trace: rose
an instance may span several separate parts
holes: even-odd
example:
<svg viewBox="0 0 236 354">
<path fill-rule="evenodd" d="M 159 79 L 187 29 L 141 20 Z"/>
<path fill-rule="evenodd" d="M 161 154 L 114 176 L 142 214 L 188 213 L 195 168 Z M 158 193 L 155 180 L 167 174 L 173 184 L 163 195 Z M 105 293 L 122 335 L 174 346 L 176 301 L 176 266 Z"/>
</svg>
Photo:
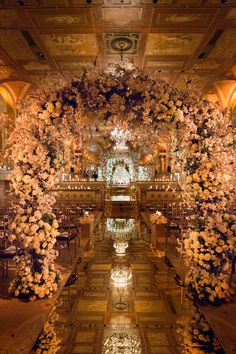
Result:
<svg viewBox="0 0 236 354">
<path fill-rule="evenodd" d="M 205 260 L 207 261 L 211 260 L 212 257 L 210 253 L 206 253 L 204 257 Z"/>
<path fill-rule="evenodd" d="M 24 183 L 29 184 L 31 180 L 31 176 L 29 175 L 24 175 L 22 179 Z"/>
<path fill-rule="evenodd" d="M 35 211 L 34 215 L 36 217 L 34 218 L 41 219 L 42 215 L 40 211 L 39 210 Z"/>
<path fill-rule="evenodd" d="M 233 231 L 236 231 L 236 224 L 233 224 L 231 227 L 232 232 Z"/>
<path fill-rule="evenodd" d="M 58 224 L 57 220 L 55 219 L 54 218 L 52 225 L 54 228 L 58 228 L 59 225 Z"/>
<path fill-rule="evenodd" d="M 32 234 L 35 234 L 39 228 L 39 225 L 38 224 L 34 224 L 31 226 L 31 230 Z"/>
</svg>

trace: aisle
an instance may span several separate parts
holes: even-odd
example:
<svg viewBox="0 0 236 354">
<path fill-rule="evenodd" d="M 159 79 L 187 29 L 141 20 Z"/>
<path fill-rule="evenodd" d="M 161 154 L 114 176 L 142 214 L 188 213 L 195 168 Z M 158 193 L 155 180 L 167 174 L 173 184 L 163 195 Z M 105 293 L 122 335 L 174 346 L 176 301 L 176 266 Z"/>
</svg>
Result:
<svg viewBox="0 0 236 354">
<path fill-rule="evenodd" d="M 102 353 L 102 345 L 104 337 L 121 330 L 140 336 L 144 353 L 163 354 L 182 352 L 176 331 L 176 320 L 180 315 L 181 311 L 180 296 L 180 289 L 175 283 L 173 277 L 174 271 L 165 265 L 164 260 L 153 256 L 148 246 L 141 240 L 132 240 L 124 258 L 116 256 L 110 239 L 98 242 L 92 253 L 87 256 L 80 265 L 79 289 L 74 285 L 75 302 L 73 307 L 72 316 L 68 316 L 64 330 L 60 329 L 64 337 L 60 352 L 68 354 L 83 353 Z M 127 303 L 127 308 L 123 311 L 117 311 L 113 304 L 118 301 L 118 293 L 110 281 L 110 273 L 112 266 L 118 263 L 129 265 L 132 270 L 132 281 L 125 292 L 123 300 Z"/>
</svg>

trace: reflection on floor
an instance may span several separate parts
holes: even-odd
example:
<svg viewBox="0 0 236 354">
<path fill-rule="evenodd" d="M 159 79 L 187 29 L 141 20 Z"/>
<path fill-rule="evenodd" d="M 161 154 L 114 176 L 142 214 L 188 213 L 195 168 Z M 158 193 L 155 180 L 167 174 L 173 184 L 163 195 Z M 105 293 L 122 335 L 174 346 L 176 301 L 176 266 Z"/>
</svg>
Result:
<svg viewBox="0 0 236 354">
<path fill-rule="evenodd" d="M 59 353 L 71 354 L 80 353 L 102 353 L 103 338 L 123 329 L 129 333 L 138 335 L 142 344 L 142 353 L 153 353 L 157 354 L 180 353 L 182 348 L 176 331 L 177 327 L 176 320 L 184 313 L 189 313 L 187 300 L 181 306 L 180 288 L 174 281 L 174 270 L 166 265 L 163 258 L 154 257 L 148 245 L 142 240 L 131 240 L 125 257 L 116 256 L 111 240 L 106 239 L 96 243 L 95 248 L 86 254 L 79 266 L 79 273 L 78 283 L 66 288 L 63 292 L 56 311 L 59 315 L 55 324 L 55 331 L 61 340 Z M 132 281 L 124 293 L 123 300 L 127 305 L 123 311 L 117 310 L 114 305 L 118 300 L 118 291 L 111 282 L 110 277 L 111 267 L 117 264 L 129 265 L 132 270 Z M 68 301 L 68 291 L 70 296 L 70 301 Z"/>
</svg>

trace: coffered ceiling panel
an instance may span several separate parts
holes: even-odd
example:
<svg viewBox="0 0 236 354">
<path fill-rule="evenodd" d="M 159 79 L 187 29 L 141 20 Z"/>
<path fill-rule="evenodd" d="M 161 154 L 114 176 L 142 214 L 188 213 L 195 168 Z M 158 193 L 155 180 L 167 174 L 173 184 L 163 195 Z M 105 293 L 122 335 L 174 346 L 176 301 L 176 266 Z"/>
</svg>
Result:
<svg viewBox="0 0 236 354">
<path fill-rule="evenodd" d="M 103 21 L 107 24 L 122 26 L 123 25 L 129 25 L 133 23 L 135 23 L 135 25 L 139 24 L 140 25 L 142 21 L 143 9 L 141 8 L 128 8 L 130 9 L 122 8 L 117 8 L 116 10 L 113 8 L 103 8 L 101 12 L 102 12 L 102 17 Z"/>
<path fill-rule="evenodd" d="M 204 11 L 200 12 L 196 10 L 181 9 L 177 9 L 172 11 L 161 10 L 155 9 L 153 18 L 152 27 L 171 27 L 171 28 L 175 27 L 179 28 L 181 27 L 186 28 L 186 26 L 199 28 L 207 26 L 213 14 L 212 11 L 208 12 Z"/>
<path fill-rule="evenodd" d="M 123 33 L 125 34 L 119 33 L 103 33 L 105 45 L 106 53 L 107 54 L 116 54 L 120 52 L 125 51 L 125 53 L 133 55 L 137 55 L 138 54 L 140 38 L 141 38 L 141 34 L 139 33 L 127 33 L 129 34 Z"/>
<path fill-rule="evenodd" d="M 231 9 L 226 17 L 226 20 L 230 20 L 236 23 L 236 8 L 232 9 Z"/>
<path fill-rule="evenodd" d="M 191 33 L 150 33 L 148 38 L 146 50 L 146 55 L 192 55 L 200 43 L 203 37 L 203 34 Z"/>
<path fill-rule="evenodd" d="M 224 32 L 211 52 L 209 56 L 211 58 L 232 58 L 236 53 L 236 44 L 235 46 L 236 40 L 236 29 L 228 29 L 224 31 Z"/>
<path fill-rule="evenodd" d="M 15 60 L 32 60 L 36 59 L 28 44 L 20 32 L 16 31 L 6 31 L 0 30 L 0 46 Z"/>
<path fill-rule="evenodd" d="M 149 7 L 143 7 L 139 6 L 140 7 L 123 7 L 117 8 L 119 7 L 95 7 L 93 10 L 93 15 L 95 23 L 95 26 L 102 27 L 124 27 L 122 26 L 131 27 L 138 27 L 136 26 L 145 27 L 150 27 L 150 17 L 152 14 L 152 9 Z"/>
<path fill-rule="evenodd" d="M 45 45 L 49 51 L 52 56 L 61 56 L 59 57 L 68 56 L 96 56 L 98 52 L 96 38 L 94 34 L 43 34 L 42 37 Z"/>
<path fill-rule="evenodd" d="M 34 23 L 39 29 L 43 29 L 48 28 L 46 29 L 64 28 L 71 29 L 92 27 L 92 23 L 90 13 L 90 8 L 80 8 L 82 9 L 77 9 L 73 11 L 68 9 L 67 11 L 60 9 L 55 10 L 49 9 L 45 10 L 29 11 L 29 13 Z"/>
<path fill-rule="evenodd" d="M 9 28 L 18 28 L 22 22 L 15 12 L 14 10 L 0 10 L 0 28 L 8 29 Z"/>
</svg>

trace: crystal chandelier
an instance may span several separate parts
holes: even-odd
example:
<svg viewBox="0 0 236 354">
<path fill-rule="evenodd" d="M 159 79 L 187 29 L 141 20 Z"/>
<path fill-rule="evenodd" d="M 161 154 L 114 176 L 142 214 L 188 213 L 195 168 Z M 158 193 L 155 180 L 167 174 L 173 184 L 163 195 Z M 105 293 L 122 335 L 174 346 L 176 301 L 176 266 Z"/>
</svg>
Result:
<svg viewBox="0 0 236 354">
<path fill-rule="evenodd" d="M 115 241 L 113 245 L 116 251 L 116 254 L 120 256 L 126 255 L 125 254 L 126 249 L 128 246 L 128 242 L 126 241 L 127 242 L 123 241 L 118 241 L 120 240 L 116 241 Z"/>
<path fill-rule="evenodd" d="M 132 335 L 126 332 L 119 332 L 113 334 L 105 339 L 103 347 L 103 354 L 140 354 L 142 353 L 141 346 L 141 342 L 137 335 Z"/>
<path fill-rule="evenodd" d="M 113 131 L 111 133 L 111 139 L 116 142 L 115 143 L 114 150 L 120 151 L 124 151 L 128 150 L 126 143 L 131 140 L 131 134 L 129 130 L 124 130 L 118 127 L 115 127 Z"/>
<path fill-rule="evenodd" d="M 115 286 L 119 289 L 125 288 L 128 284 L 128 283 L 132 276 L 132 272 L 130 267 L 123 265 L 116 265 L 118 266 L 113 267 L 111 271 L 111 278 Z"/>
<path fill-rule="evenodd" d="M 112 233 L 121 234 L 126 234 L 130 233 L 134 231 L 134 220 L 132 219 L 123 219 L 115 218 L 117 219 L 108 218 L 106 223 L 107 231 Z"/>
</svg>

